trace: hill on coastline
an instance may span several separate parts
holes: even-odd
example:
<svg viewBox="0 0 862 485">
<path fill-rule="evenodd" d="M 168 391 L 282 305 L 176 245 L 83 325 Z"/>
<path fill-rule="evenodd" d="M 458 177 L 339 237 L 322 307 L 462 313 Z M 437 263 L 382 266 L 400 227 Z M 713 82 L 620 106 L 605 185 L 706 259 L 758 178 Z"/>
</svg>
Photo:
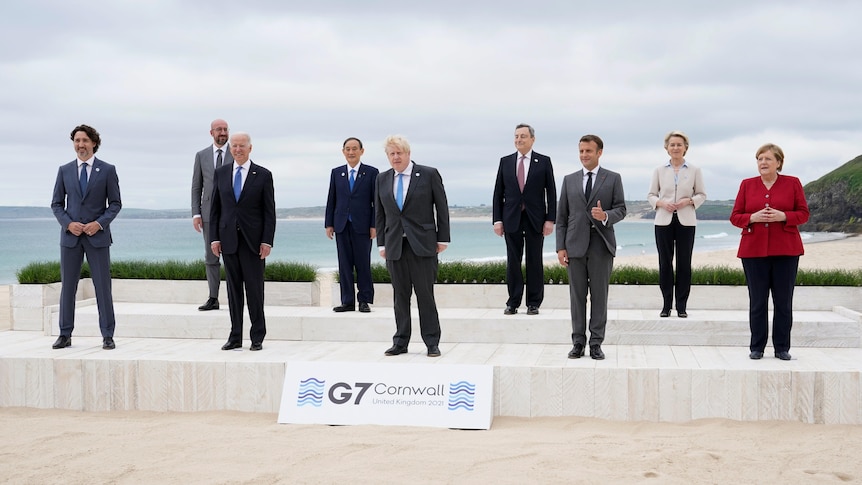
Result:
<svg viewBox="0 0 862 485">
<path fill-rule="evenodd" d="M 816 232 L 823 231 L 857 233 L 862 233 L 862 154 L 818 179 L 805 185 L 804 189 L 810 212 L 810 218 L 808 223 L 800 227 L 801 230 Z"/>
</svg>

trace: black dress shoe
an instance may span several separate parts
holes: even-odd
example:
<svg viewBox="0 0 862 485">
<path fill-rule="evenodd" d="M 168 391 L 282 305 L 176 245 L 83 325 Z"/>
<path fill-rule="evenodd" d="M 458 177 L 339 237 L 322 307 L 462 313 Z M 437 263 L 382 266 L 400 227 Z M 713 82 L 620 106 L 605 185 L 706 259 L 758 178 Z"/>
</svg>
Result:
<svg viewBox="0 0 862 485">
<path fill-rule="evenodd" d="M 791 360 L 791 356 L 788 351 L 781 351 L 779 352 L 775 352 L 775 357 L 781 360 L 785 360 L 786 361 Z"/>
<path fill-rule="evenodd" d="M 438 346 L 434 345 L 435 346 L 429 346 L 428 349 L 427 356 L 430 357 L 437 357 L 441 356 L 441 353 Z"/>
<path fill-rule="evenodd" d="M 513 315 L 518 313 L 518 309 L 515 307 L 510 306 L 506 306 L 504 313 L 506 315 Z"/>
<path fill-rule="evenodd" d="M 663 309 L 660 313 L 660 317 L 665 318 L 670 316 L 670 309 Z"/>
<path fill-rule="evenodd" d="M 605 355 L 601 349 L 600 345 L 596 344 L 597 345 L 590 345 L 590 357 L 595 360 L 601 360 L 605 359 Z"/>
<path fill-rule="evenodd" d="M 333 308 L 333 311 L 338 313 L 345 312 L 350 312 L 355 311 L 355 305 L 353 304 L 343 304 Z"/>
<path fill-rule="evenodd" d="M 584 354 L 584 344 L 574 344 L 573 348 L 568 354 L 568 359 L 577 359 L 581 358 Z"/>
<path fill-rule="evenodd" d="M 71 346 L 71 337 L 67 336 L 60 335 L 57 339 L 52 346 L 53 349 L 59 349 Z"/>
<path fill-rule="evenodd" d="M 539 307 L 537 306 L 528 306 L 527 313 L 527 315 L 538 315 L 539 313 Z"/>
<path fill-rule="evenodd" d="M 684 310 L 680 311 L 679 309 L 677 312 L 679 318 L 687 318 L 687 312 Z"/>
<path fill-rule="evenodd" d="M 366 302 L 359 302 L 359 312 L 366 313 L 367 313 L 371 312 L 369 304 Z"/>
<path fill-rule="evenodd" d="M 399 345 L 394 345 L 385 351 L 385 355 L 390 356 L 392 356 L 407 353 L 408 350 L 407 347 L 397 346 Z"/>
<path fill-rule="evenodd" d="M 241 342 L 235 341 L 228 341 L 223 345 L 221 349 L 224 350 L 231 350 L 239 348 L 241 348 L 242 344 Z"/>
<path fill-rule="evenodd" d="M 259 343 L 252 343 L 250 347 L 250 351 L 258 351 L 262 350 L 262 343 L 258 342 Z"/>
<path fill-rule="evenodd" d="M 102 348 L 105 350 L 111 350 L 116 348 L 115 343 L 112 337 L 107 337 L 103 339 L 103 344 Z"/>
<path fill-rule="evenodd" d="M 757 360 L 762 359 L 763 355 L 764 355 L 763 351 L 751 351 L 749 355 L 749 358 L 753 360 Z"/>
<path fill-rule="evenodd" d="M 210 298 L 205 302 L 206 303 L 198 308 L 201 311 L 218 310 L 219 308 L 219 303 L 217 299 L 215 298 Z"/>
</svg>

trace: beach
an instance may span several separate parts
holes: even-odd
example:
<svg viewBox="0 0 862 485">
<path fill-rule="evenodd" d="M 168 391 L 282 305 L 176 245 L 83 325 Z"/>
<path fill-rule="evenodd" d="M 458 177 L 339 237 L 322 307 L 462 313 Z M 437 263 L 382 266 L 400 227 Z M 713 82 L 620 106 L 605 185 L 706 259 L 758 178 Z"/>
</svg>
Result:
<svg viewBox="0 0 862 485">
<path fill-rule="evenodd" d="M 862 426 L 809 424 L 771 421 L 746 422 L 718 419 L 698 420 L 686 423 L 616 422 L 580 417 L 529 418 L 496 417 L 489 431 L 471 431 L 397 426 L 278 425 L 275 414 L 226 412 L 180 413 L 129 412 L 92 413 L 49 409 L 0 408 L 0 483 L 61 483 L 65 484 L 188 483 L 514 483 L 854 483 L 862 482 L 862 465 L 855 451 L 862 446 Z M 809 269 L 862 269 L 862 237 L 807 244 L 799 267 Z M 694 254 L 694 266 L 719 265 L 742 267 L 733 250 Z M 617 258 L 615 265 L 658 266 L 655 255 Z"/>
</svg>

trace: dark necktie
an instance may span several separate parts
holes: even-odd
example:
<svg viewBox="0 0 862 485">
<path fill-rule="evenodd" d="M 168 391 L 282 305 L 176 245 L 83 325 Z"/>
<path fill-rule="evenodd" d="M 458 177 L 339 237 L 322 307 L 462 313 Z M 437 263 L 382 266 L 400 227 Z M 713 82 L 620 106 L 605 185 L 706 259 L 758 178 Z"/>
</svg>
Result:
<svg viewBox="0 0 862 485">
<path fill-rule="evenodd" d="M 216 168 L 220 168 L 223 164 L 223 150 L 218 148 L 217 153 Z"/>
<path fill-rule="evenodd" d="M 592 188 L 592 177 L 593 173 L 588 171 L 587 176 L 587 180 L 585 190 L 585 197 L 588 202 L 590 199 Z"/>
<path fill-rule="evenodd" d="M 234 187 L 233 187 L 235 198 L 237 202 L 240 197 L 241 192 L 242 188 L 242 176 L 241 174 L 242 166 L 237 167 L 237 168 L 234 180 Z"/>
<path fill-rule="evenodd" d="M 86 191 L 88 180 L 87 170 L 88 164 L 83 162 L 79 181 L 81 192 L 82 197 Z"/>
<path fill-rule="evenodd" d="M 351 169 L 350 171 L 349 182 L 349 186 L 351 193 L 353 189 L 355 182 L 355 169 Z"/>
</svg>

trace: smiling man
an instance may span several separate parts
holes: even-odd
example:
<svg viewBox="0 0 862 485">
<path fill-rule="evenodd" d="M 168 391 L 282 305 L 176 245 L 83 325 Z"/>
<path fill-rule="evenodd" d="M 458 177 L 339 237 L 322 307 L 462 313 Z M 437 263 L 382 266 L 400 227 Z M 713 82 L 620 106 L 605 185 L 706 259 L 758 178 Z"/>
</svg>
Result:
<svg viewBox="0 0 862 485">
<path fill-rule="evenodd" d="M 74 328 L 76 296 L 84 255 L 87 259 L 96 295 L 100 329 L 103 340 L 103 349 L 110 350 L 115 348 L 114 335 L 115 319 L 112 295 L 110 268 L 111 223 L 120 211 L 122 206 L 118 179 L 115 167 L 95 157 L 101 143 L 100 133 L 88 125 L 79 125 L 72 130 L 71 137 L 77 158 L 59 168 L 51 204 L 52 210 L 61 227 L 61 286 L 59 321 L 60 335 L 52 347 L 58 349 L 71 346 L 71 336 Z"/>
</svg>

